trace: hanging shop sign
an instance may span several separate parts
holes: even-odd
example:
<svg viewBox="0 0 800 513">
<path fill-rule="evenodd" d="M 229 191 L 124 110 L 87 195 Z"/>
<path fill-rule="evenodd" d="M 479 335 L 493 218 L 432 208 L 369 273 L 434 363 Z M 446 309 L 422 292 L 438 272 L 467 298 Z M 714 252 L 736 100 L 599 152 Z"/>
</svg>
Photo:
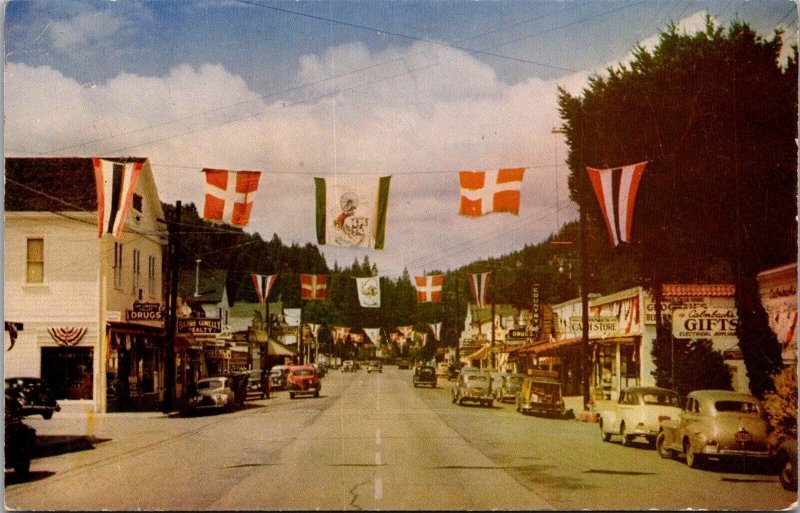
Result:
<svg viewBox="0 0 800 513">
<path fill-rule="evenodd" d="M 535 331 L 539 330 L 540 326 L 540 292 L 538 284 L 534 284 L 532 291 L 532 309 L 531 324 L 531 328 Z"/>
<path fill-rule="evenodd" d="M 231 359 L 231 349 L 211 349 L 206 352 L 206 357 L 213 359 Z"/>
<path fill-rule="evenodd" d="M 674 310 L 672 314 L 672 334 L 675 338 L 686 339 L 729 337 L 735 337 L 738 323 L 738 316 L 735 308 L 693 308 Z"/>
<path fill-rule="evenodd" d="M 533 337 L 535 334 L 533 330 L 523 329 L 511 329 L 507 331 L 506 340 L 524 340 L 528 338 Z"/>
<path fill-rule="evenodd" d="M 178 324 L 177 328 L 179 333 L 184 334 L 204 334 L 221 333 L 222 329 L 221 319 L 207 318 L 177 318 Z"/>
<path fill-rule="evenodd" d="M 603 316 L 599 317 L 589 317 L 589 338 L 594 339 L 604 338 L 616 335 L 619 330 L 619 318 L 615 316 Z M 583 329 L 582 318 L 578 316 L 569 317 L 569 328 L 570 332 L 577 335 L 581 334 Z"/>
<path fill-rule="evenodd" d="M 164 320 L 160 303 L 140 302 L 134 302 L 132 310 L 127 310 L 127 320 L 146 320 L 159 321 Z"/>
</svg>

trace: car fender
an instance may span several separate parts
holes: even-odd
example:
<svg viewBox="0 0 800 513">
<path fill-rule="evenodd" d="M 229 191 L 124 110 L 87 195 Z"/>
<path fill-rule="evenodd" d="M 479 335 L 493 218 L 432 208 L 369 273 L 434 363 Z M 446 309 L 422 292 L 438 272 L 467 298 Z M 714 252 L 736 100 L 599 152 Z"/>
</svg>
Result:
<svg viewBox="0 0 800 513">
<path fill-rule="evenodd" d="M 664 445 L 671 449 L 682 451 L 682 445 L 677 436 L 678 428 L 678 420 L 666 420 L 661 422 L 660 427 L 660 431 L 664 433 Z"/>
<path fill-rule="evenodd" d="M 605 410 L 600 412 L 600 417 L 602 421 L 602 428 L 604 432 L 612 434 L 619 434 L 619 419 L 615 408 L 609 410 Z"/>
</svg>

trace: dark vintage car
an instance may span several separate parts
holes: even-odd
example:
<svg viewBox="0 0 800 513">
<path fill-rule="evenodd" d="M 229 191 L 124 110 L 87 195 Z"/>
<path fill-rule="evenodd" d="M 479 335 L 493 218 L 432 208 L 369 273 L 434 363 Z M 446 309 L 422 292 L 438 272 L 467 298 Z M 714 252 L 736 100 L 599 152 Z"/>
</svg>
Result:
<svg viewBox="0 0 800 513">
<path fill-rule="evenodd" d="M 30 377 L 13 377 L 5 379 L 5 392 L 7 397 L 9 397 L 19 405 L 18 414 L 22 416 L 31 415 L 42 415 L 43 419 L 48 419 L 52 418 L 54 412 L 58 412 L 61 409 L 50 390 L 46 381 L 40 378 Z"/>
<path fill-rule="evenodd" d="M 783 488 L 790 491 L 798 491 L 798 469 L 797 438 L 791 437 L 783 440 L 778 446 L 775 452 L 775 458 L 778 468 L 778 473 L 780 482 Z"/>
<path fill-rule="evenodd" d="M 410 363 L 408 359 L 407 359 L 401 358 L 403 359 L 398 359 L 396 360 L 398 368 L 398 369 L 405 370 L 410 368 Z"/>
<path fill-rule="evenodd" d="M 495 400 L 502 402 L 513 402 L 521 389 L 523 383 L 526 376 L 520 373 L 505 374 L 500 374 L 498 387 L 494 388 Z"/>
<path fill-rule="evenodd" d="M 5 399 L 5 417 L 4 464 L 5 468 L 13 469 L 15 473 L 24 478 L 29 474 L 31 460 L 34 456 L 36 451 L 36 430 L 23 422 L 18 410 L 18 404 L 13 398 L 6 394 Z"/>
<path fill-rule="evenodd" d="M 263 399 L 269 398 L 270 394 L 271 384 L 266 371 L 257 370 L 246 371 L 247 379 L 247 395 L 256 395 Z"/>
<path fill-rule="evenodd" d="M 414 370 L 413 381 L 414 387 L 422 386 L 422 385 L 436 388 L 437 382 L 436 369 L 431 366 L 419 366 Z"/>
<path fill-rule="evenodd" d="M 230 411 L 234 410 L 236 406 L 235 393 L 234 391 L 235 385 L 232 378 L 228 376 L 217 376 L 198 380 L 195 387 L 196 393 L 187 401 L 187 413 L 197 412 L 207 410 L 223 410 Z"/>
<path fill-rule="evenodd" d="M 516 410 L 524 414 L 536 414 L 561 418 L 569 417 L 563 401 L 558 373 L 554 371 L 538 370 L 531 370 L 523 382 L 515 401 Z"/>
<path fill-rule="evenodd" d="M 269 376 L 271 389 L 274 390 L 285 390 L 287 383 L 287 377 L 289 370 L 289 366 L 285 365 L 274 365 L 270 370 Z"/>
<path fill-rule="evenodd" d="M 452 392 L 452 401 L 457 404 L 461 405 L 465 402 L 476 402 L 489 407 L 493 406 L 493 398 L 491 394 L 491 378 L 488 373 L 478 372 L 464 372 L 462 371 Z"/>
<path fill-rule="evenodd" d="M 287 378 L 287 387 L 291 399 L 294 399 L 297 395 L 304 394 L 311 394 L 315 397 L 319 397 L 321 388 L 321 382 L 316 368 L 311 365 L 298 365 L 296 366 L 291 366 Z"/>
<path fill-rule="evenodd" d="M 688 467 L 698 468 L 710 459 L 748 458 L 766 460 L 771 457 L 768 445 L 768 424 L 763 407 L 757 398 L 749 394 L 719 390 L 698 390 L 688 394 L 682 409 L 676 418 L 662 421 L 660 425 L 660 431 L 656 439 L 656 449 L 662 458 L 673 458 L 679 453 L 684 453 Z"/>
<path fill-rule="evenodd" d="M 378 373 L 382 373 L 382 365 L 380 361 L 376 360 L 373 360 L 368 363 L 367 368 L 367 373 L 378 372 Z"/>
</svg>

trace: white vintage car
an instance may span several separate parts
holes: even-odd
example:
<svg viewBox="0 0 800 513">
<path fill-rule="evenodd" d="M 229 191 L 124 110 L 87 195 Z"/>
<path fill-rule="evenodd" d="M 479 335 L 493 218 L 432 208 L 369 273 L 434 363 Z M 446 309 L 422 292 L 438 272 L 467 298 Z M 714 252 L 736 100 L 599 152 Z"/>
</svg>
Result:
<svg viewBox="0 0 800 513">
<path fill-rule="evenodd" d="M 655 387 L 629 387 L 621 391 L 619 398 L 612 409 L 600 412 L 599 426 L 602 440 L 609 441 L 613 435 L 619 435 L 623 445 L 628 445 L 638 438 L 645 438 L 649 444 L 653 444 L 659 432 L 661 421 L 677 418 L 680 412 L 680 402 L 678 394 L 672 390 Z"/>
</svg>

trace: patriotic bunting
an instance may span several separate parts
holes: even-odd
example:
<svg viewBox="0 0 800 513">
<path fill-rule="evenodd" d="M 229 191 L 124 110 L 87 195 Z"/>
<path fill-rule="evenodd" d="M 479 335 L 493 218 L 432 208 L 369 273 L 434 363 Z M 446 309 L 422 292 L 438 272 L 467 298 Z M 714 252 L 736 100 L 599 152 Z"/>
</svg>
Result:
<svg viewBox="0 0 800 513">
<path fill-rule="evenodd" d="M 442 302 L 442 291 L 444 275 L 440 274 L 439 275 L 419 276 L 415 276 L 417 295 L 418 302 Z"/>
<path fill-rule="evenodd" d="M 332 179 L 315 178 L 316 198 L 316 226 L 318 243 L 346 247 L 355 247 L 383 249 L 385 236 L 385 225 L 388 202 L 390 176 L 382 177 L 377 181 L 360 178 L 338 176 Z"/>
<path fill-rule="evenodd" d="M 380 277 L 367 277 L 365 278 L 356 278 L 357 289 L 359 301 L 362 307 L 373 308 L 380 308 Z"/>
<path fill-rule="evenodd" d="M 442 322 L 437 322 L 439 323 L 429 323 L 429 326 L 434 336 L 434 338 L 437 342 L 440 340 L 440 336 L 442 324 Z"/>
<path fill-rule="evenodd" d="M 274 284 L 276 279 L 276 275 L 270 275 L 250 274 L 255 287 L 259 303 L 264 304 L 266 302 L 271 289 Z"/>
<path fill-rule="evenodd" d="M 301 290 L 301 299 L 312 300 L 324 300 L 327 296 L 327 275 L 305 274 L 300 274 Z"/>
<path fill-rule="evenodd" d="M 257 192 L 260 175 L 260 171 L 233 171 L 210 169 L 202 169 L 206 176 L 206 188 L 203 218 L 210 221 L 224 222 L 241 228 L 248 224 L 253 204 L 252 196 Z"/>
<path fill-rule="evenodd" d="M 125 163 L 110 161 L 98 158 L 93 158 L 98 210 L 98 236 L 102 237 L 104 233 L 111 233 L 117 239 L 121 234 L 143 164 L 142 162 L 129 162 Z"/>
<path fill-rule="evenodd" d="M 470 289 L 476 304 L 479 308 L 483 308 L 487 304 L 488 290 L 490 272 L 472 274 L 470 274 L 469 279 Z"/>
<path fill-rule="evenodd" d="M 376 346 L 380 346 L 380 341 L 379 337 L 380 333 L 380 328 L 363 328 L 363 330 L 371 342 Z"/>
<path fill-rule="evenodd" d="M 62 346 L 75 346 L 87 332 L 87 327 L 52 327 L 47 329 L 51 336 Z"/>
<path fill-rule="evenodd" d="M 492 212 L 509 212 L 518 215 L 520 204 L 520 190 L 524 174 L 526 168 L 507 168 L 498 170 L 484 171 L 459 171 L 461 194 L 460 215 L 476 217 Z"/>
<path fill-rule="evenodd" d="M 587 167 L 587 171 L 605 220 L 610 240 L 613 246 L 617 246 L 621 242 L 630 242 L 631 231 L 633 214 L 636 196 L 641 179 L 648 162 L 646 161 L 632 165 L 601 170 Z"/>
<path fill-rule="evenodd" d="M 350 336 L 350 342 L 353 344 L 360 344 L 364 343 L 364 334 L 356 333 L 351 333 Z"/>
</svg>

